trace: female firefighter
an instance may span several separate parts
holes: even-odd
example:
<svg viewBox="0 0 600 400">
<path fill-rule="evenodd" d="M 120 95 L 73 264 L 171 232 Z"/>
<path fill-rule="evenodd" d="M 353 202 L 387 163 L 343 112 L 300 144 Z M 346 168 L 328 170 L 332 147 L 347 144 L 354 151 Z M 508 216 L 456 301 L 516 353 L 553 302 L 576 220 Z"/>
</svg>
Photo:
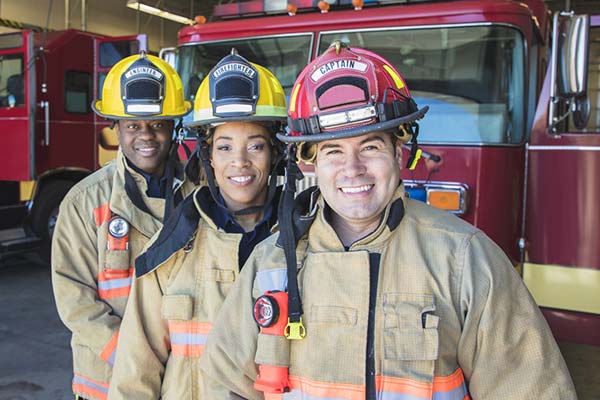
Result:
<svg viewBox="0 0 600 400">
<path fill-rule="evenodd" d="M 208 185 L 198 189 L 176 209 L 172 217 L 147 250 L 136 262 L 136 280 L 124 320 L 111 390 L 109 399 L 138 399 L 189 400 L 202 398 L 203 380 L 199 367 L 199 358 L 215 317 L 247 258 L 256 244 L 268 236 L 277 219 L 277 200 L 276 175 L 283 152 L 275 134 L 280 132 L 287 115 L 285 95 L 279 82 L 269 70 L 249 62 L 234 51 L 220 61 L 200 85 L 195 100 L 193 122 L 188 125 L 198 130 L 198 142 L 191 166 L 200 159 Z"/>
</svg>

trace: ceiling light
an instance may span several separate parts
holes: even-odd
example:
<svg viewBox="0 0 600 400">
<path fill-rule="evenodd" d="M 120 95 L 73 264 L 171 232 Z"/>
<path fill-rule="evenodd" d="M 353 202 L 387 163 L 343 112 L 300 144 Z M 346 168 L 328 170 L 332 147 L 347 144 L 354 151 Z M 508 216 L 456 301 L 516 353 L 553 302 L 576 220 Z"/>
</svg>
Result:
<svg viewBox="0 0 600 400">
<path fill-rule="evenodd" d="M 187 25 L 191 25 L 195 22 L 193 20 L 182 16 L 165 11 L 155 7 L 150 6 L 146 4 L 136 1 L 128 0 L 126 5 L 129 8 L 141 11 L 150 14 L 174 21 L 183 24 Z"/>
</svg>

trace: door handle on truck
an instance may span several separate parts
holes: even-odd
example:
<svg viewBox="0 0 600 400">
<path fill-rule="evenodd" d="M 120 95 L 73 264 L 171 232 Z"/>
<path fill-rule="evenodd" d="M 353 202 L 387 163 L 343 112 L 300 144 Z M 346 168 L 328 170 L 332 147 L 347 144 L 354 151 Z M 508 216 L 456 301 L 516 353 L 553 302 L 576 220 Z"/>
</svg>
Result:
<svg viewBox="0 0 600 400">
<path fill-rule="evenodd" d="M 41 102 L 37 104 L 44 109 L 45 131 L 45 136 L 44 143 L 42 143 L 46 146 L 49 146 L 50 142 L 50 127 L 49 122 L 50 124 L 49 117 L 49 101 L 41 101 Z"/>
</svg>

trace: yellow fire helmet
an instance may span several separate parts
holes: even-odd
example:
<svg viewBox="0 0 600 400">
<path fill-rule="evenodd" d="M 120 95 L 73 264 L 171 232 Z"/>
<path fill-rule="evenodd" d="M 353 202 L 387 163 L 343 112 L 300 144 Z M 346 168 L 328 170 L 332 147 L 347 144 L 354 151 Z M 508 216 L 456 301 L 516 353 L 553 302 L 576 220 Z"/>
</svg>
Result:
<svg viewBox="0 0 600 400">
<path fill-rule="evenodd" d="M 237 53 L 236 49 L 232 49 L 231 54 L 223 58 L 210 72 L 198 88 L 194 103 L 194 120 L 185 125 L 192 127 L 200 127 L 220 123 L 235 121 L 276 121 L 285 122 L 287 118 L 287 110 L 285 93 L 279 81 L 268 69 L 248 61 Z"/>
<path fill-rule="evenodd" d="M 157 57 L 141 52 L 140 54 L 126 57 L 113 66 L 107 75 L 102 90 L 102 98 L 92 103 L 93 110 L 100 116 L 112 119 L 177 119 L 191 112 L 191 103 L 184 100 L 184 94 L 182 82 L 176 71 L 165 61 Z"/>
</svg>

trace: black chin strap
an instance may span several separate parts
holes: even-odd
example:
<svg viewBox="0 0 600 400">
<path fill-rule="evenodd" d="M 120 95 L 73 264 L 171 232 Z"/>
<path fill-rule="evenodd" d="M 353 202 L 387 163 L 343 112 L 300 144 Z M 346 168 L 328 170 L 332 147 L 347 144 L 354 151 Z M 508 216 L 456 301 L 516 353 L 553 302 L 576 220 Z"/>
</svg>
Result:
<svg viewBox="0 0 600 400">
<path fill-rule="evenodd" d="M 285 330 L 285 334 L 288 339 L 302 339 L 305 335 L 305 329 L 302 322 L 302 305 L 298 287 L 296 250 L 297 240 L 294 233 L 293 213 L 296 188 L 296 180 L 302 179 L 303 175 L 295 161 L 296 145 L 290 144 L 286 149 L 285 155 L 286 157 L 285 182 L 278 210 L 280 231 L 280 239 L 283 246 L 287 266 L 288 316 L 289 316 L 288 323 Z"/>
<path fill-rule="evenodd" d="M 206 139 L 200 139 L 197 144 L 194 151 L 198 155 L 203 168 L 205 172 L 209 188 L 211 195 L 218 206 L 227 213 L 233 216 L 255 214 L 266 210 L 271 204 L 276 193 L 277 179 L 277 170 L 279 166 L 286 154 L 278 154 L 269 176 L 269 181 L 267 198 L 264 204 L 260 206 L 253 206 L 240 210 L 235 211 L 228 208 L 224 203 L 218 193 L 213 169 L 210 163 L 210 147 Z M 186 171 L 193 173 L 193 167 L 186 167 Z"/>
</svg>

